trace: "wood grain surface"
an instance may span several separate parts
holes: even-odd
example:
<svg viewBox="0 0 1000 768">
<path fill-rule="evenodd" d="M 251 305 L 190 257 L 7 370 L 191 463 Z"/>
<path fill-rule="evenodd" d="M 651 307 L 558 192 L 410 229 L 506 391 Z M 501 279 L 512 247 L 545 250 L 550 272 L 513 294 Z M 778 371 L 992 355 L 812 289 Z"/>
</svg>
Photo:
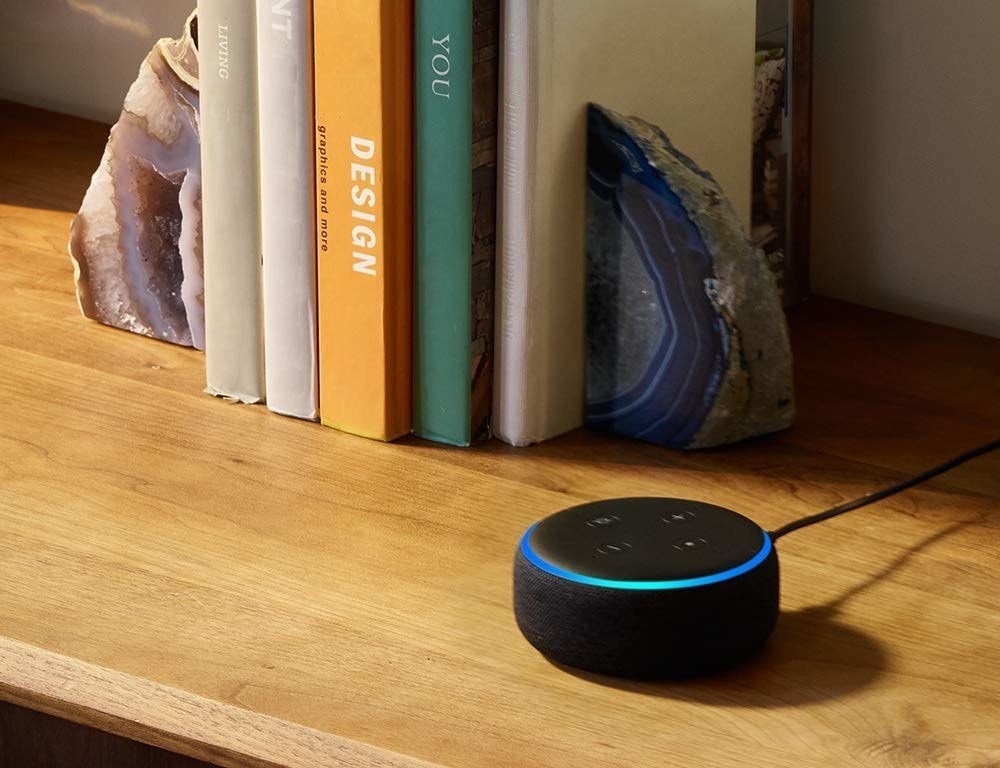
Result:
<svg viewBox="0 0 1000 768">
<path fill-rule="evenodd" d="M 1000 457 L 988 457 L 904 495 L 782 540 L 783 614 L 773 640 L 756 662 L 720 678 L 681 684 L 633 684 L 571 672 L 546 663 L 520 636 L 511 615 L 511 561 L 518 537 L 530 522 L 572 503 L 619 495 L 679 495 L 730 506 L 771 527 L 889 483 L 1000 433 L 1000 342 L 834 302 L 810 300 L 792 314 L 800 418 L 788 433 L 724 449 L 688 455 L 581 431 L 528 451 L 492 444 L 464 452 L 413 440 L 387 446 L 206 397 L 200 354 L 95 325 L 77 314 L 65 242 L 72 209 L 101 153 L 102 132 L 93 125 L 2 104 L 0 115 L 0 391 L 0 698 L 224 766 L 435 765 L 467 768 L 576 766 L 939 766 L 977 768 L 1000 765 Z"/>
</svg>

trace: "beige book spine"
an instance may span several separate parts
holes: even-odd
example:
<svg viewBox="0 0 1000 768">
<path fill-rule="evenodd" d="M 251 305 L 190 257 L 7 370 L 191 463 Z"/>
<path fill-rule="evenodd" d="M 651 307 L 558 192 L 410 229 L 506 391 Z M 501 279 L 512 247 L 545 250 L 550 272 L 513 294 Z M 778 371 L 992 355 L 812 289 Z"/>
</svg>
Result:
<svg viewBox="0 0 1000 768">
<path fill-rule="evenodd" d="M 201 116 L 203 192 L 203 216 L 207 391 L 212 394 L 252 403 L 265 400 L 262 321 L 258 111 L 256 49 L 255 0 L 203 0 L 199 5 L 199 47 L 201 58 Z"/>
</svg>

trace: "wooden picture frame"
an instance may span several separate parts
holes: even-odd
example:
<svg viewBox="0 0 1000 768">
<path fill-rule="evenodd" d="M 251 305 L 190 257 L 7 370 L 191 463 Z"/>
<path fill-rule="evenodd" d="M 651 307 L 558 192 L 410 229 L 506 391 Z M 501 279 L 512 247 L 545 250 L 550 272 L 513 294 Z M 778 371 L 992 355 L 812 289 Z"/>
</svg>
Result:
<svg viewBox="0 0 1000 768">
<path fill-rule="evenodd" d="M 814 22 L 814 0 L 790 0 L 790 11 L 792 76 L 789 86 L 789 96 L 792 106 L 792 128 L 789 179 L 790 188 L 788 217 L 789 223 L 788 240 L 792 268 L 789 274 L 788 303 L 797 303 L 807 297 L 810 291 L 811 221 L 812 112 Z"/>
<path fill-rule="evenodd" d="M 785 307 L 799 304 L 810 293 L 810 237 L 813 49 L 813 0 L 757 0 L 758 11 L 756 45 L 759 56 L 755 78 L 756 93 L 753 184 L 754 210 L 750 229 L 755 242 L 763 249 L 779 283 Z M 761 118 L 767 116 L 762 110 L 773 110 L 763 136 L 759 132 Z M 781 94 L 776 106 L 775 93 Z"/>
</svg>

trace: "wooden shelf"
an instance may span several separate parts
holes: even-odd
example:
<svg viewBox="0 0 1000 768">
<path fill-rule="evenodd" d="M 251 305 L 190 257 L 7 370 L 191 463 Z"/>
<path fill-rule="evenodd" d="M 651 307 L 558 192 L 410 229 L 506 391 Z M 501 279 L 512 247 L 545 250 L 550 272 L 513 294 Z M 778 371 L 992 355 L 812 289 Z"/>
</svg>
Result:
<svg viewBox="0 0 1000 768">
<path fill-rule="evenodd" d="M 689 455 L 580 432 L 527 451 L 494 444 L 463 452 L 413 440 L 386 446 L 204 396 L 202 355 L 95 325 L 78 315 L 66 245 L 69 221 L 102 150 L 105 128 L 7 104 L 0 106 L 0 419 L 0 699 L 224 766 L 606 766 L 988 765 L 1000 761 L 1000 575 L 1000 457 L 992 456 L 884 503 L 781 541 L 784 613 L 772 642 L 757 662 L 721 678 L 682 684 L 623 683 L 569 673 L 546 662 L 521 638 L 511 616 L 511 554 L 527 524 L 573 502 L 619 495 L 680 495 L 730 506 L 770 526 L 868 491 L 993 437 L 1000 429 L 1000 341 L 816 298 L 792 313 L 800 415 L 792 431 L 731 448 Z"/>
</svg>

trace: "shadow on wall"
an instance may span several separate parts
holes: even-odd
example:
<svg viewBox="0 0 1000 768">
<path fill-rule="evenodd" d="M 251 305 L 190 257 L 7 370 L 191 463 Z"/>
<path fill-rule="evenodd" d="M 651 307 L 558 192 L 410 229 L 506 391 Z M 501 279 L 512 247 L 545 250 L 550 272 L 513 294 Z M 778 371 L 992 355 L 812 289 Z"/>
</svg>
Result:
<svg viewBox="0 0 1000 768">
<path fill-rule="evenodd" d="M 108 123 L 116 122 L 125 95 L 146 55 L 159 38 L 179 35 L 187 17 L 196 5 L 196 0 L 4 0 L 0 5 L 0 70 L 4 75 L 0 82 L 0 98 Z"/>
<path fill-rule="evenodd" d="M 0 101 L 0 139 L 6 147 L 15 147 L 16 151 L 0 153 L 0 206 L 74 213 L 78 210 L 91 178 L 101 159 L 110 128 L 107 124 L 71 118 L 9 102 Z M 54 186 L 38 169 L 59 169 L 60 183 Z M 0 211 L 0 218 L 6 215 L 16 218 L 22 215 L 17 211 Z M 66 222 L 67 239 L 69 234 L 69 218 Z M 53 141 L 52 136 L 59 136 L 59 141 Z"/>
</svg>

